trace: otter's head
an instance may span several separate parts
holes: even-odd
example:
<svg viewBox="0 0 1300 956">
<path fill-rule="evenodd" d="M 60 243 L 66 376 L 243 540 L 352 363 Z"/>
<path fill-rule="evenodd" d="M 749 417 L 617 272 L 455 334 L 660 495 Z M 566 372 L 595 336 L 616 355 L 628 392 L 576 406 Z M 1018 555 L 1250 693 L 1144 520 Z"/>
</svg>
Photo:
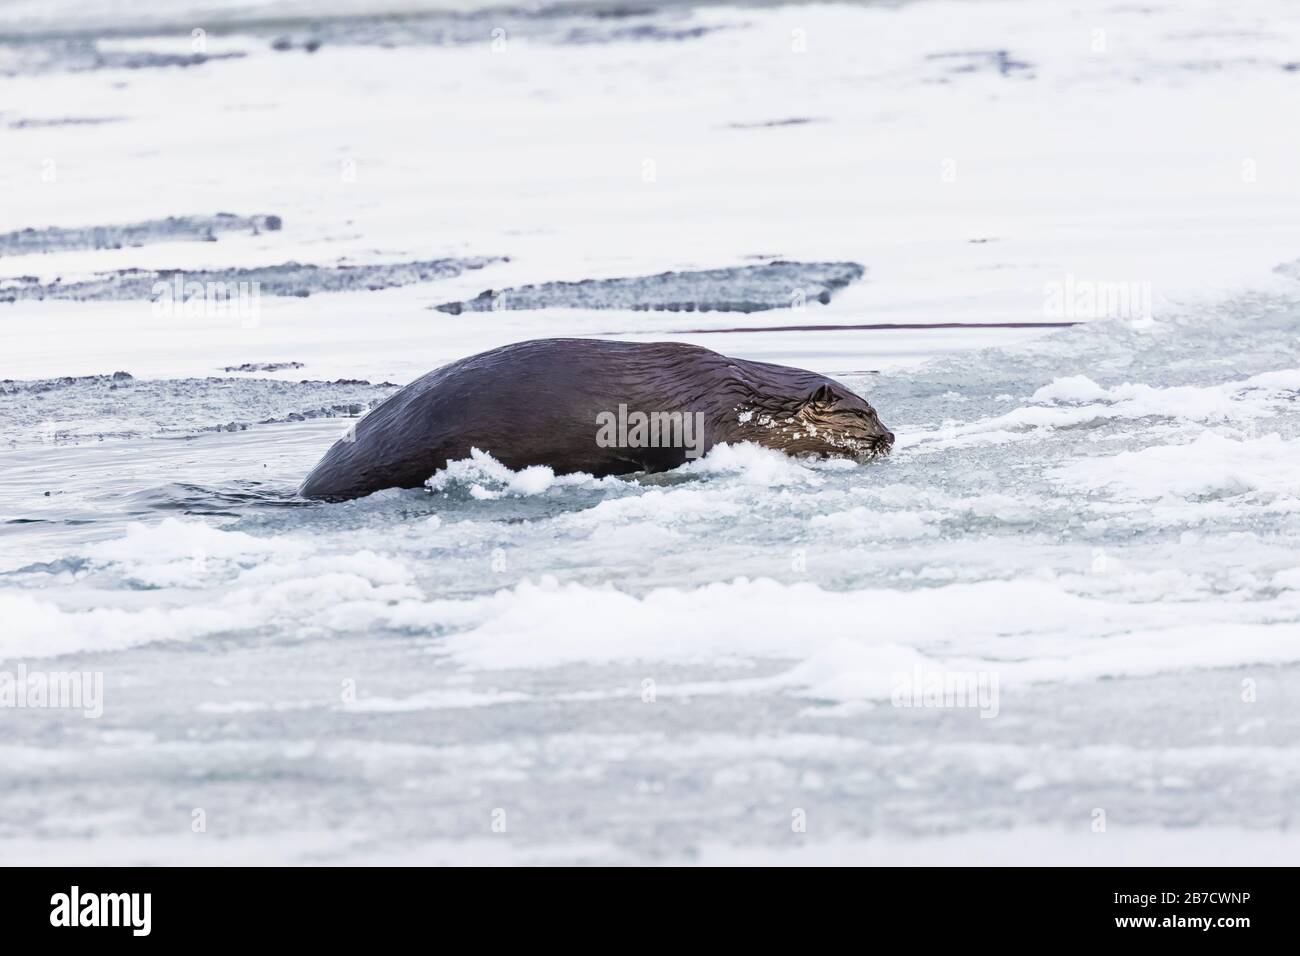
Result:
<svg viewBox="0 0 1300 956">
<path fill-rule="evenodd" d="M 790 455 L 829 458 L 847 458 L 864 461 L 890 453 L 895 437 L 881 422 L 875 410 L 865 400 L 834 382 L 819 384 L 808 396 L 782 405 L 780 409 L 763 408 L 741 411 L 743 439 L 784 451 Z"/>
</svg>

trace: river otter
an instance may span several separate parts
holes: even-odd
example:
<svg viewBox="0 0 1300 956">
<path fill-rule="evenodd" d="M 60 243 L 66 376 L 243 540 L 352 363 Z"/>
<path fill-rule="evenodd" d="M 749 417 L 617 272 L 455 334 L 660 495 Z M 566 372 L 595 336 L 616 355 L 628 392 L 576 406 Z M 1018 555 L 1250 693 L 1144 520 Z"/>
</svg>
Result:
<svg viewBox="0 0 1300 956">
<path fill-rule="evenodd" d="M 580 339 L 542 339 L 505 346 L 448 364 L 425 375 L 390 396 L 329 449 L 301 486 L 302 496 L 332 500 L 354 499 L 388 487 L 420 487 L 434 472 L 480 448 L 512 469 L 544 464 L 558 473 L 586 472 L 596 477 L 673 469 L 720 443 L 751 442 L 791 454 L 864 460 L 889 452 L 894 439 L 867 402 L 830 378 L 800 369 L 727 357 L 704 348 L 678 343 L 638 343 Z"/>
</svg>

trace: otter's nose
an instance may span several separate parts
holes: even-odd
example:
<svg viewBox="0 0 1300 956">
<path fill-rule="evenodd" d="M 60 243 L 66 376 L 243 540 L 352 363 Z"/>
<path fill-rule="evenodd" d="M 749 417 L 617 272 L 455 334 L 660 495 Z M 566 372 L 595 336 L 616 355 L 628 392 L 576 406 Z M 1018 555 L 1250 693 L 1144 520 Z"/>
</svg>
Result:
<svg viewBox="0 0 1300 956">
<path fill-rule="evenodd" d="M 895 440 L 895 435 L 891 432 L 886 432 L 884 436 L 885 439 L 888 443 L 893 444 Z"/>
</svg>

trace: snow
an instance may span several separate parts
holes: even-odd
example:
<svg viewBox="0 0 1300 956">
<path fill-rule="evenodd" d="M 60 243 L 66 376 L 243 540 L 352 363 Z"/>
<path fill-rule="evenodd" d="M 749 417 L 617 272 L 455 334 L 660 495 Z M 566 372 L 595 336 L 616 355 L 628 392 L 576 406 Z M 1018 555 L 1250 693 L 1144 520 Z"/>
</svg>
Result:
<svg viewBox="0 0 1300 956">
<path fill-rule="evenodd" d="M 1074 462 L 1060 470 L 1062 481 L 1087 490 L 1106 490 L 1118 496 L 1139 499 L 1178 498 L 1234 498 L 1262 492 L 1275 500 L 1300 500 L 1300 440 L 1284 440 L 1276 433 L 1252 440 L 1237 440 L 1206 430 L 1186 444 L 1157 446 L 1091 460 Z"/>
</svg>

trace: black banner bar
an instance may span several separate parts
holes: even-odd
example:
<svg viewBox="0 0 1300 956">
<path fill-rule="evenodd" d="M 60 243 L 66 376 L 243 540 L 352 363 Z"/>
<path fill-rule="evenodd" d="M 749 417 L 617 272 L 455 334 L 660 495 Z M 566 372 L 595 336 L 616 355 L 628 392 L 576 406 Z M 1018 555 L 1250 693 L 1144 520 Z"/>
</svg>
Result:
<svg viewBox="0 0 1300 956">
<path fill-rule="evenodd" d="M 727 927 L 735 942 L 803 923 L 811 933 L 837 925 L 872 938 L 888 930 L 916 933 L 918 945 L 994 938 L 1003 933 L 1033 932 L 1037 938 L 1132 940 L 1179 945 L 1197 938 L 1221 945 L 1293 935 L 1295 871 L 1271 869 L 672 869 L 293 869 L 259 868 L 203 869 L 0 869 L 3 927 L 11 945 L 36 936 L 51 941 L 76 933 L 80 942 L 147 939 L 204 943 L 278 941 L 327 946 L 373 942 L 376 933 L 450 934 L 486 930 L 485 942 L 514 934 L 535 944 L 546 938 L 579 940 L 614 919 L 648 938 L 665 933 L 686 944 L 687 926 Z"/>
</svg>

